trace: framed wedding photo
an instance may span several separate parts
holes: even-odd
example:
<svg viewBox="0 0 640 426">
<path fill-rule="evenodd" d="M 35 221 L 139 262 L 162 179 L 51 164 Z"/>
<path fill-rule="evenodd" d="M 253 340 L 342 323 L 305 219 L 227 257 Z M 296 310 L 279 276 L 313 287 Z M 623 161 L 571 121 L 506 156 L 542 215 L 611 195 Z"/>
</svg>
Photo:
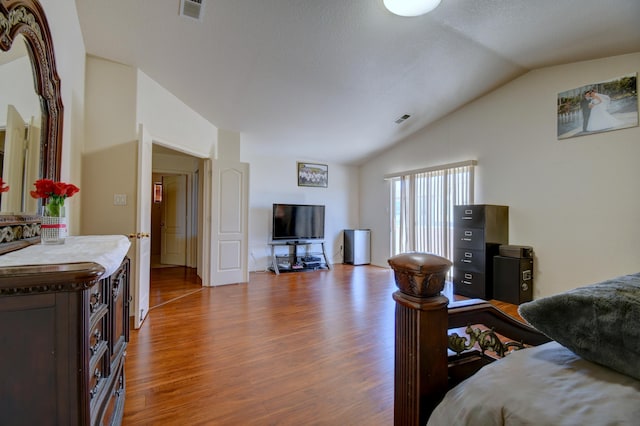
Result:
<svg viewBox="0 0 640 426">
<path fill-rule="evenodd" d="M 323 164 L 307 163 L 298 162 L 297 164 L 298 186 L 313 187 L 328 187 L 328 166 Z"/>
<path fill-rule="evenodd" d="M 606 81 L 589 84 L 559 93 L 557 100 L 557 139 L 564 139 L 638 126 L 637 72 Z"/>
</svg>

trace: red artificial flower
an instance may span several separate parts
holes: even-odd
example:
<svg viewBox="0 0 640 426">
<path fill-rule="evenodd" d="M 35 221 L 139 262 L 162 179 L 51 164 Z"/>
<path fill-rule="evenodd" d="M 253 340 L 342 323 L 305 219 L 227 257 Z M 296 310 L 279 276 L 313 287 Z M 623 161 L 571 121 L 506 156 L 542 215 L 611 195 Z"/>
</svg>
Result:
<svg viewBox="0 0 640 426">
<path fill-rule="evenodd" d="M 76 186 L 72 184 L 67 184 L 66 191 L 66 197 L 68 198 L 74 195 L 80 191 L 80 189 Z"/>
<path fill-rule="evenodd" d="M 34 184 L 37 190 L 29 192 L 33 198 L 49 199 L 46 208 L 48 215 L 55 216 L 60 216 L 66 198 L 70 197 L 79 192 L 79 188 L 75 185 L 62 182 L 55 182 L 50 179 L 39 179 Z"/>
<path fill-rule="evenodd" d="M 33 198 L 47 198 L 53 194 L 54 182 L 49 179 L 38 179 L 34 184 L 37 190 L 29 192 Z"/>
<path fill-rule="evenodd" d="M 4 182 L 2 178 L 0 178 L 0 193 L 7 192 L 9 191 L 10 187 Z"/>
<path fill-rule="evenodd" d="M 62 182 L 55 182 L 50 179 L 39 179 L 34 184 L 36 191 L 30 191 L 31 196 L 34 198 L 47 198 L 51 197 L 54 201 L 63 203 L 65 199 L 70 197 L 79 192 L 79 188 L 75 185 Z"/>
<path fill-rule="evenodd" d="M 54 195 L 61 196 L 65 195 L 66 189 L 66 183 L 62 182 L 55 182 L 53 188 Z"/>
</svg>

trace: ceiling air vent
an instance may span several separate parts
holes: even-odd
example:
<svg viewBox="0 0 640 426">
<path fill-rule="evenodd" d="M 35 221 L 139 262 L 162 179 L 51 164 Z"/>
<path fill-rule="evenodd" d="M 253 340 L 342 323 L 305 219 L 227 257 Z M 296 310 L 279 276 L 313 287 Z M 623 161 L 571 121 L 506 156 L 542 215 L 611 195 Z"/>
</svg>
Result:
<svg viewBox="0 0 640 426">
<path fill-rule="evenodd" d="M 204 4 L 203 5 L 204 0 L 181 0 L 180 9 L 180 15 L 199 20 L 202 20 L 201 16 L 203 12 Z"/>
<path fill-rule="evenodd" d="M 410 116 L 409 114 L 405 114 L 396 120 L 395 121 L 396 124 L 399 124 L 403 122 L 409 118 L 410 118 Z"/>
</svg>

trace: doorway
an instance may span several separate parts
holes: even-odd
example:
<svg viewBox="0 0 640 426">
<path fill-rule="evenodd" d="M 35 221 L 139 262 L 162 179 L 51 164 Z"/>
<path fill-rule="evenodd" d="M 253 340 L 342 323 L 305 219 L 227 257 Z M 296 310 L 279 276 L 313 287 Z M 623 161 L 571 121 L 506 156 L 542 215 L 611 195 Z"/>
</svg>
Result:
<svg viewBox="0 0 640 426">
<path fill-rule="evenodd" d="M 187 204 L 187 186 L 188 176 L 184 174 L 172 174 L 154 172 L 152 176 L 153 192 L 153 200 L 151 212 L 151 268 L 159 268 L 177 266 L 194 266 L 187 263 L 187 249 L 197 237 L 197 229 L 187 229 L 187 211 L 192 209 L 191 203 Z"/>
<path fill-rule="evenodd" d="M 199 224 L 198 220 L 200 207 L 199 196 L 200 159 L 159 145 L 153 144 L 153 152 L 151 190 L 152 194 L 151 217 L 150 309 L 203 288 L 198 269 Z M 173 277 L 169 280 L 163 278 Z"/>
</svg>

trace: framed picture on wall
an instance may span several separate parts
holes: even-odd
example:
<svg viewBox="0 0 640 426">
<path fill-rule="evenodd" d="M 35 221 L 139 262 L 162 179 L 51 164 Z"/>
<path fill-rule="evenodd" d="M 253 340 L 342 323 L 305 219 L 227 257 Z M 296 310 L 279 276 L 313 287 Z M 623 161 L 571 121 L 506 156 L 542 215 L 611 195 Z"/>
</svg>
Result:
<svg viewBox="0 0 640 426">
<path fill-rule="evenodd" d="M 559 93 L 557 100 L 557 132 L 558 140 L 638 126 L 637 72 L 606 81 L 592 83 Z"/>
<path fill-rule="evenodd" d="M 323 164 L 307 163 L 298 162 L 297 164 L 298 186 L 317 187 L 328 187 L 328 166 Z"/>
</svg>

